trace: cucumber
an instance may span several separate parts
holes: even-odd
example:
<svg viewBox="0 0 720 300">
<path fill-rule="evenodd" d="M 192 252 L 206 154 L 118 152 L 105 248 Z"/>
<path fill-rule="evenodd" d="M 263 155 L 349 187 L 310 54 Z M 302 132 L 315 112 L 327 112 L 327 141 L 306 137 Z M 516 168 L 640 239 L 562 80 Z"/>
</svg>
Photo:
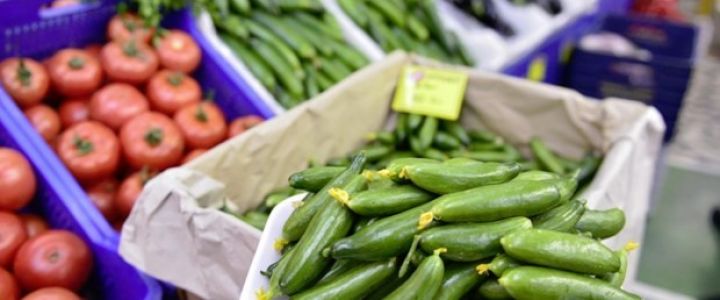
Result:
<svg viewBox="0 0 720 300">
<path fill-rule="evenodd" d="M 342 61 L 335 59 L 322 59 L 319 64 L 320 72 L 326 75 L 334 82 L 339 82 L 350 75 L 352 72 Z"/>
<path fill-rule="evenodd" d="M 304 75 L 300 60 L 289 46 L 276 35 L 261 24 L 247 18 L 246 24 L 251 35 L 255 36 L 271 45 L 291 66 L 297 76 L 303 77 Z"/>
<path fill-rule="evenodd" d="M 478 274 L 475 269 L 475 264 L 458 264 L 446 266 L 442 285 L 440 289 L 433 299 L 442 300 L 459 300 L 488 277 L 484 274 Z"/>
<path fill-rule="evenodd" d="M 372 9 L 368 9 L 368 29 L 369 33 L 375 41 L 379 44 L 384 51 L 389 52 L 401 48 L 401 43 L 395 38 L 394 34 L 390 28 L 384 22 L 384 20 L 380 14 L 376 11 Z"/>
<path fill-rule="evenodd" d="M 223 18 L 222 22 L 219 22 L 215 25 L 224 32 L 226 32 L 231 35 L 244 41 L 248 39 L 250 34 L 247 26 L 243 20 L 239 17 L 234 15 L 228 15 Z"/>
<path fill-rule="evenodd" d="M 430 34 L 428 29 L 419 19 L 412 15 L 407 15 L 406 18 L 407 29 L 418 39 L 422 42 L 424 42 L 428 40 Z"/>
<path fill-rule="evenodd" d="M 309 168 L 291 175 L 288 180 L 291 187 L 312 192 L 317 192 L 321 189 L 331 180 L 345 170 L 345 167 L 325 166 L 317 167 Z"/>
<path fill-rule="evenodd" d="M 401 143 L 404 142 L 409 135 L 410 133 L 407 129 L 406 124 L 409 117 L 410 116 L 406 113 L 397 112 L 396 116 L 394 134 L 395 134 L 397 143 Z"/>
<path fill-rule="evenodd" d="M 274 33 L 292 48 L 300 57 L 313 59 L 317 56 L 316 49 L 312 47 L 312 44 L 305 40 L 300 36 L 299 36 L 288 26 L 284 22 L 280 22 L 277 17 L 261 12 L 256 12 L 251 15 L 253 20 L 263 25 Z"/>
<path fill-rule="evenodd" d="M 580 170 L 578 176 L 579 185 L 583 186 L 589 183 L 592 179 L 594 175 L 597 171 L 599 167 L 602 162 L 602 157 L 594 155 L 593 153 L 589 153 L 580 161 L 578 169 Z"/>
<path fill-rule="evenodd" d="M 365 66 L 369 63 L 368 59 L 361 53 L 355 49 L 337 41 L 326 41 L 327 45 L 332 48 L 334 52 L 340 60 L 350 67 L 355 70 L 359 69 Z"/>
<path fill-rule="evenodd" d="M 357 266 L 358 262 L 351 260 L 336 260 L 327 272 L 318 280 L 317 285 L 330 281 L 334 279 L 352 269 Z"/>
<path fill-rule="evenodd" d="M 513 299 L 503 286 L 501 286 L 497 279 L 493 278 L 494 279 L 487 280 L 483 283 L 479 287 L 477 292 L 482 299 L 495 300 Z"/>
<path fill-rule="evenodd" d="M 617 208 L 599 211 L 600 210 L 586 210 L 575 225 L 575 229 L 581 232 L 589 232 L 593 237 L 602 239 L 614 236 L 621 231 L 625 224 L 625 214 L 621 209 Z"/>
<path fill-rule="evenodd" d="M 518 260 L 542 266 L 546 266 L 579 273 L 599 275 L 618 271 L 620 267 L 620 261 L 614 252 L 598 241 L 584 236 L 541 229 L 530 229 L 532 230 L 516 231 L 507 235 L 500 240 L 506 254 Z"/>
<path fill-rule="evenodd" d="M 456 121 L 442 120 L 441 123 L 441 127 L 444 131 L 458 139 L 462 144 L 466 145 L 470 144 L 471 140 L 469 135 L 467 131 Z"/>
<path fill-rule="evenodd" d="M 565 173 L 565 169 L 558 159 L 546 145 L 540 139 L 536 137 L 530 141 L 530 147 L 532 150 L 533 154 L 540 165 L 543 169 L 559 174 Z"/>
<path fill-rule="evenodd" d="M 334 55 L 334 49 L 330 45 L 327 39 L 315 32 L 309 27 L 306 27 L 305 25 L 295 18 L 290 17 L 286 17 L 279 20 L 285 23 L 290 28 L 299 36 L 303 38 L 307 41 L 316 49 L 323 55 L 329 57 Z"/>
<path fill-rule="evenodd" d="M 422 164 L 410 165 L 403 168 L 399 177 L 409 179 L 417 186 L 434 193 L 439 194 L 448 194 L 462 191 L 479 186 L 497 184 L 509 181 L 519 173 L 520 167 L 518 163 L 478 163 L 474 164 Z"/>
<path fill-rule="evenodd" d="M 338 0 L 338 3 L 342 9 L 355 23 L 361 27 L 365 28 L 369 25 L 368 9 L 364 1 L 346 0 Z"/>
<path fill-rule="evenodd" d="M 514 231 L 532 228 L 532 223 L 528 218 L 522 217 L 514 217 L 498 221 L 483 223 L 468 223 L 444 225 L 429 229 L 420 234 L 420 246 L 424 251 L 429 252 L 437 248 L 446 248 L 448 251 L 442 254 L 443 259 L 458 262 L 471 262 L 494 256 L 501 252 L 502 248 L 500 244 L 500 239 L 504 236 Z"/>
<path fill-rule="evenodd" d="M 322 33 L 323 36 L 328 36 L 336 40 L 340 41 L 344 41 L 343 33 L 340 29 L 334 26 L 328 25 L 318 18 L 310 14 L 303 12 L 294 12 L 292 16 L 312 31 L 318 33 Z M 329 17 L 332 18 L 332 16 Z"/>
<path fill-rule="evenodd" d="M 569 201 L 569 202 L 559 206 L 532 218 L 533 228 L 554 230 L 561 232 L 573 232 L 576 224 L 583 214 L 585 210 L 585 206 L 584 202 L 576 201 Z"/>
<path fill-rule="evenodd" d="M 640 297 L 622 290 L 602 280 L 589 277 L 569 272 L 540 267 L 528 266 L 522 266 L 509 271 L 502 276 L 499 280 L 500 283 L 514 299 L 524 300 L 527 299 L 616 299 L 620 300 L 631 299 L 641 299 Z"/>
<path fill-rule="evenodd" d="M 433 164 L 438 164 L 441 162 L 439 160 L 424 158 L 409 157 L 407 158 L 399 158 L 392 161 L 388 165 L 385 170 L 380 171 L 380 175 L 385 176 L 394 180 L 401 180 L 400 175 L 401 171 L 407 167 L 416 165 Z"/>
<path fill-rule="evenodd" d="M 323 7 L 319 0 L 272 0 L 275 6 L 284 12 L 302 11 L 319 12 L 323 11 Z"/>
<path fill-rule="evenodd" d="M 432 200 L 435 197 L 429 193 L 410 185 L 401 185 L 380 189 L 370 190 L 359 193 L 353 196 L 347 204 L 352 211 L 363 216 L 384 216 L 399 213 L 417 206 Z"/>
<path fill-rule="evenodd" d="M 433 117 L 427 116 L 424 120 L 422 125 L 419 130 L 418 135 L 419 142 L 422 149 L 428 149 L 432 143 L 436 133 L 438 129 L 438 120 Z"/>
<path fill-rule="evenodd" d="M 373 8 L 381 14 L 383 15 L 384 19 L 388 20 L 392 23 L 401 28 L 405 27 L 405 17 L 402 10 L 395 5 L 392 1 L 382 0 L 366 0 L 369 6 Z"/>
<path fill-rule="evenodd" d="M 396 260 L 394 258 L 387 261 L 369 263 L 355 267 L 331 280 L 319 284 L 298 294 L 292 296 L 292 299 L 300 300 L 345 299 L 361 299 L 371 292 L 375 289 L 380 287 L 390 279 L 396 270 Z"/>
<path fill-rule="evenodd" d="M 304 71 L 306 75 L 304 81 L 304 85 L 307 99 L 313 98 L 321 92 L 317 78 L 317 73 L 313 66 L 308 65 L 304 65 Z"/>
<path fill-rule="evenodd" d="M 240 60 L 248 67 L 251 72 L 267 89 L 272 90 L 277 86 L 276 78 L 274 76 L 269 66 L 258 56 L 252 51 L 247 50 L 245 46 L 236 41 L 233 37 L 221 33 L 220 37 Z"/>
<path fill-rule="evenodd" d="M 619 270 L 620 271 L 606 274 L 605 275 L 598 277 L 616 287 L 621 288 L 624 282 L 627 273 L 628 265 L 628 256 L 629 252 L 637 248 L 637 243 L 629 242 L 620 250 L 615 253 L 619 257 L 621 265 Z"/>
<path fill-rule="evenodd" d="M 252 211 L 251 211 L 239 216 L 241 220 L 260 230 L 263 230 L 268 219 L 268 217 L 267 213 L 258 212 Z"/>
<path fill-rule="evenodd" d="M 297 192 L 293 188 L 287 187 L 279 189 L 273 191 L 266 196 L 263 203 L 266 207 L 271 209 L 273 208 L 282 201 L 295 194 Z"/>
<path fill-rule="evenodd" d="M 258 52 L 265 62 L 269 65 L 280 82 L 290 95 L 300 97 L 304 96 L 304 90 L 302 82 L 297 77 L 293 76 L 293 72 L 285 60 L 281 56 L 279 52 L 267 43 L 257 39 L 251 39 L 250 44 L 254 49 L 256 54 Z"/>
<path fill-rule="evenodd" d="M 384 298 L 386 300 L 410 299 L 427 300 L 432 300 L 442 285 L 444 273 L 444 264 L 439 255 L 444 249 L 436 249 L 434 254 L 425 258 L 409 278 L 398 288 Z"/>
<path fill-rule="evenodd" d="M 499 254 L 493 259 L 487 267 L 495 276 L 499 277 L 503 275 L 507 271 L 514 268 L 518 267 L 522 265 L 522 263 L 516 260 L 505 254 Z"/>
<path fill-rule="evenodd" d="M 448 159 L 448 156 L 440 150 L 432 148 L 428 148 L 422 153 L 422 157 L 427 158 L 439 160 L 443 161 Z"/>
<path fill-rule="evenodd" d="M 331 188 L 328 192 L 336 200 L 331 200 L 318 210 L 311 220 L 301 238 L 295 247 L 293 255 L 290 259 L 286 268 L 280 279 L 280 287 L 283 293 L 292 295 L 308 287 L 319 279 L 325 267 L 331 263 L 331 258 L 321 255 L 322 250 L 349 233 L 352 228 L 353 220 L 353 214 L 341 203 L 348 200 L 343 198 L 365 188 L 365 179 L 361 175 L 357 175 L 341 188 Z M 362 156 L 358 156 L 353 163 L 365 161 Z"/>
<path fill-rule="evenodd" d="M 498 140 L 491 142 L 473 142 L 467 147 L 471 151 L 500 151 L 502 150 L 504 146 L 504 142 L 502 140 L 498 139 Z"/>
<path fill-rule="evenodd" d="M 230 0 L 230 6 L 231 10 L 235 12 L 243 15 L 247 15 L 249 14 L 251 10 L 250 1 L 248 0 Z"/>
<path fill-rule="evenodd" d="M 456 150 L 460 148 L 462 144 L 459 139 L 449 134 L 442 131 L 440 131 L 435 134 L 432 144 L 439 149 L 444 150 Z"/>
<path fill-rule="evenodd" d="M 409 114 L 408 116 L 407 125 L 408 131 L 413 132 L 417 131 L 420 127 L 421 124 L 423 124 L 424 118 L 424 116 L 416 114 Z"/>
<path fill-rule="evenodd" d="M 328 76 L 321 72 L 317 72 L 317 81 L 318 85 L 322 91 L 324 91 L 328 89 L 334 85 L 335 81 L 333 80 Z"/>
<path fill-rule="evenodd" d="M 469 158 L 480 161 L 491 162 L 515 162 L 521 159 L 521 157 L 515 153 L 509 153 L 505 151 L 461 151 L 452 151 L 448 154 L 452 157 L 464 157 Z"/>
</svg>

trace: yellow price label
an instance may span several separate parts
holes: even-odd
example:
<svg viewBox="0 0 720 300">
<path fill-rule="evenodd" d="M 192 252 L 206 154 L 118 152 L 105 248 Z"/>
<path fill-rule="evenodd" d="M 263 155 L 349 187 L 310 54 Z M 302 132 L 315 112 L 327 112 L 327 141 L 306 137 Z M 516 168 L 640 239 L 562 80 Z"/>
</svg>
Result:
<svg viewBox="0 0 720 300">
<path fill-rule="evenodd" d="M 405 67 L 401 74 L 393 101 L 392 108 L 396 111 L 430 116 L 450 120 L 457 120 L 459 116 L 468 81 L 468 75 L 462 72 L 414 65 L 410 65 Z"/>
</svg>

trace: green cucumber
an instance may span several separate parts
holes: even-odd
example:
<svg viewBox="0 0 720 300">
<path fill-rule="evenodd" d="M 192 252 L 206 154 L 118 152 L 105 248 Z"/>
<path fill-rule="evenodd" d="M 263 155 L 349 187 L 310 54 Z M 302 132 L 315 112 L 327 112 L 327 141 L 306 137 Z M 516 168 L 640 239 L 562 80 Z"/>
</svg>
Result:
<svg viewBox="0 0 720 300">
<path fill-rule="evenodd" d="M 250 5 L 249 0 L 230 0 L 230 8 L 235 12 L 243 15 L 247 15 L 249 14 L 251 10 L 251 6 Z"/>
<path fill-rule="evenodd" d="M 598 241 L 584 236 L 541 229 L 532 229 L 521 231 L 516 231 L 507 235 L 500 240 L 505 253 L 516 259 L 537 265 L 546 266 L 579 273 L 601 275 L 612 272 L 617 272 L 620 267 L 620 261 L 614 252 Z"/>
<path fill-rule="evenodd" d="M 408 30 L 418 39 L 422 42 L 424 42 L 428 40 L 430 34 L 428 29 L 419 19 L 412 15 L 408 14 L 406 17 L 407 22 L 406 22 Z"/>
<path fill-rule="evenodd" d="M 320 88 L 323 91 L 327 90 L 335 84 L 335 81 L 333 80 L 328 76 L 321 72 L 317 72 L 317 81 Z"/>
<path fill-rule="evenodd" d="M 400 27 L 405 27 L 405 17 L 403 11 L 398 7 L 392 1 L 382 0 L 366 0 L 366 3 L 384 16 L 384 19 L 388 20 L 396 25 Z"/>
<path fill-rule="evenodd" d="M 421 115 L 415 114 L 409 114 L 408 117 L 407 123 L 407 127 L 410 132 L 414 132 L 418 130 L 423 123 L 425 117 Z"/>
<path fill-rule="evenodd" d="M 624 282 L 627 273 L 628 265 L 628 258 L 629 252 L 637 248 L 638 244 L 633 242 L 628 242 L 622 249 L 616 252 L 616 254 L 619 258 L 621 263 L 620 268 L 618 272 L 609 273 L 599 277 L 612 285 L 616 287 L 621 288 Z"/>
<path fill-rule="evenodd" d="M 369 33 L 373 38 L 381 47 L 384 51 L 389 52 L 401 48 L 401 43 L 397 40 L 392 31 L 384 21 L 381 15 L 374 9 L 370 8 L 368 11 L 368 16 L 369 20 L 368 25 L 368 29 Z"/>
<path fill-rule="evenodd" d="M 317 72 L 314 67 L 309 65 L 305 65 L 303 69 L 305 73 L 304 85 L 306 94 L 306 98 L 309 99 L 313 98 L 321 92 L 318 82 L 317 77 Z"/>
<path fill-rule="evenodd" d="M 285 187 L 273 191 L 267 194 L 263 202 L 265 207 L 272 209 L 282 201 L 295 194 L 297 192 L 293 188 L 289 187 Z"/>
<path fill-rule="evenodd" d="M 458 139 L 462 144 L 466 145 L 470 144 L 471 140 L 469 135 L 467 131 L 456 121 L 442 120 L 441 127 L 444 131 Z"/>
<path fill-rule="evenodd" d="M 253 20 L 260 23 L 273 32 L 303 58 L 315 58 L 317 54 L 315 48 L 307 41 L 297 34 L 283 22 L 280 22 L 277 17 L 261 12 L 256 12 L 251 15 Z"/>
<path fill-rule="evenodd" d="M 327 40 L 327 39 L 313 31 L 312 28 L 306 26 L 301 22 L 295 18 L 290 17 L 286 17 L 278 20 L 282 22 L 285 22 L 287 26 L 293 30 L 297 35 L 302 37 L 307 41 L 324 56 L 332 56 L 335 54 L 334 50 L 330 45 Z"/>
<path fill-rule="evenodd" d="M 233 52 L 235 56 L 239 58 L 249 69 L 252 74 L 258 79 L 263 86 L 270 90 L 275 89 L 277 82 L 272 70 L 265 62 L 265 61 L 252 51 L 247 50 L 245 46 L 236 41 L 233 37 L 221 33 L 220 37 L 228 46 Z"/>
<path fill-rule="evenodd" d="M 515 162 L 523 158 L 515 153 L 509 153 L 505 151 L 452 151 L 449 153 L 451 157 L 464 157 L 469 158 L 480 161 L 491 162 Z"/>
<path fill-rule="evenodd" d="M 439 149 L 444 150 L 455 150 L 460 148 L 462 144 L 459 139 L 449 134 L 442 131 L 440 131 L 435 134 L 432 144 Z"/>
<path fill-rule="evenodd" d="M 319 66 L 320 72 L 326 75 L 331 78 L 333 82 L 339 82 L 350 75 L 353 71 L 342 62 L 342 61 L 334 59 L 324 59 L 320 61 Z"/>
<path fill-rule="evenodd" d="M 438 164 L 442 163 L 438 160 L 426 158 L 406 157 L 408 158 L 399 158 L 391 161 L 385 169 L 379 172 L 379 174 L 385 176 L 394 180 L 400 180 L 400 174 L 404 168 L 410 166 L 428 164 Z"/>
<path fill-rule="evenodd" d="M 504 144 L 502 138 L 491 132 L 486 130 L 472 130 L 467 133 L 473 142 L 492 143 L 500 143 Z"/>
<path fill-rule="evenodd" d="M 343 41 L 344 39 L 342 31 L 336 27 L 327 25 L 320 19 L 311 14 L 303 12 L 296 12 L 291 15 L 304 25 L 314 32 L 318 33 L 322 33 L 322 35 L 331 37 L 336 40 Z M 329 17 L 332 18 L 332 16 Z"/>
<path fill-rule="evenodd" d="M 296 300 L 349 299 L 361 299 L 374 290 L 382 286 L 390 279 L 397 269 L 396 264 L 396 259 L 393 258 L 387 261 L 382 261 L 364 264 L 353 268 L 346 272 L 339 275 L 335 278 L 328 280 L 298 294 L 292 296 L 291 299 Z"/>
<path fill-rule="evenodd" d="M 433 141 L 436 133 L 438 129 L 438 119 L 428 116 L 424 120 L 422 125 L 419 130 L 418 137 L 420 143 L 420 147 L 424 149 L 429 148 Z"/>
<path fill-rule="evenodd" d="M 433 255 L 426 257 L 408 279 L 399 287 L 383 299 L 388 300 L 409 299 L 428 300 L 432 300 L 440 288 L 443 282 L 444 270 L 444 264 L 439 255 L 444 249 L 436 249 Z"/>
<path fill-rule="evenodd" d="M 621 209 L 617 208 L 605 210 L 586 210 L 575 225 L 575 229 L 581 232 L 589 232 L 593 237 L 602 239 L 614 236 L 621 231 L 625 224 L 625 214 Z"/>
<path fill-rule="evenodd" d="M 260 39 L 267 42 L 287 61 L 295 72 L 295 74 L 304 76 L 302 66 L 300 60 L 290 47 L 275 34 L 263 25 L 250 19 L 246 19 L 246 24 L 251 35 L 255 36 Z"/>
<path fill-rule="evenodd" d="M 532 218 L 533 228 L 553 230 L 563 232 L 573 232 L 576 224 L 583 214 L 585 210 L 585 206 L 584 202 L 573 200 L 552 209 L 542 214 L 536 216 Z"/>
<path fill-rule="evenodd" d="M 427 202 L 435 198 L 432 194 L 410 185 L 399 185 L 386 188 L 364 191 L 353 196 L 347 204 L 352 211 L 363 216 L 384 216 L 399 213 Z"/>
<path fill-rule="evenodd" d="M 499 151 L 503 149 L 504 143 L 502 140 L 495 140 L 497 141 L 489 142 L 473 142 L 467 147 L 471 151 Z"/>
<path fill-rule="evenodd" d="M 228 15 L 223 18 L 222 22 L 218 22 L 216 25 L 224 32 L 226 32 L 231 35 L 244 41 L 248 39 L 250 34 L 246 24 L 240 17 L 233 15 Z"/>
<path fill-rule="evenodd" d="M 448 157 L 446 154 L 439 150 L 434 148 L 428 148 L 422 153 L 422 157 L 426 158 L 439 160 L 443 161 L 448 159 Z"/>
<path fill-rule="evenodd" d="M 562 164 L 557 157 L 540 139 L 536 137 L 530 141 L 530 147 L 532 150 L 534 156 L 539 163 L 542 168 L 549 171 L 559 174 L 565 174 L 565 169 Z"/>
<path fill-rule="evenodd" d="M 312 192 L 316 192 L 323 188 L 328 182 L 345 170 L 345 167 L 325 166 L 309 168 L 291 175 L 288 180 L 291 187 Z"/>
<path fill-rule="evenodd" d="M 513 299 L 510 295 L 505 289 L 498 281 L 497 279 L 493 278 L 494 279 L 487 280 L 483 283 L 479 287 L 477 292 L 482 299 L 494 300 L 498 300 Z"/>
<path fill-rule="evenodd" d="M 446 266 L 442 285 L 440 289 L 433 299 L 440 300 L 460 300 L 465 295 L 487 278 L 487 275 L 476 272 L 476 264 L 456 264 Z"/>
<path fill-rule="evenodd" d="M 429 252 L 438 248 L 446 248 L 448 251 L 442 254 L 443 259 L 458 262 L 471 262 L 494 256 L 501 252 L 502 248 L 500 244 L 500 239 L 504 236 L 514 231 L 532 228 L 532 223 L 528 218 L 522 217 L 514 217 L 498 221 L 483 223 L 467 223 L 444 225 L 429 229 L 420 234 L 420 246 L 424 251 Z"/>
<path fill-rule="evenodd" d="M 254 50 L 261 55 L 263 59 L 271 68 L 276 77 L 280 80 L 284 88 L 286 88 L 290 95 L 302 97 L 304 94 L 304 88 L 301 80 L 293 75 L 294 74 L 292 70 L 280 53 L 268 43 L 265 42 L 258 39 L 251 39 L 250 43 Z"/>
<path fill-rule="evenodd" d="M 580 161 L 578 169 L 580 170 L 578 176 L 578 180 L 580 185 L 585 185 L 589 183 L 599 168 L 599 167 L 602 162 L 602 157 L 593 154 L 593 153 L 589 153 Z"/>
<path fill-rule="evenodd" d="M 355 154 L 360 152 L 364 152 L 368 162 L 376 162 L 382 159 L 386 156 L 390 154 L 394 151 L 394 146 L 383 145 L 382 144 L 378 145 L 371 145 L 367 146 L 362 149 L 355 152 Z"/>
<path fill-rule="evenodd" d="M 358 262 L 351 260 L 336 260 L 327 272 L 318 280 L 317 284 L 321 284 L 329 281 L 334 279 L 358 265 Z"/>
<path fill-rule="evenodd" d="M 327 45 L 332 48 L 334 52 L 341 61 L 355 70 L 359 69 L 365 66 L 369 63 L 368 59 L 361 53 L 357 50 L 347 45 L 343 42 L 333 41 L 326 41 Z"/>
<path fill-rule="evenodd" d="M 439 194 L 448 194 L 462 191 L 479 186 L 497 184 L 509 181 L 519 173 L 520 167 L 517 163 L 479 163 L 475 164 L 417 164 L 404 167 L 401 172 L 400 177 L 405 179 L 409 179 L 416 185 L 431 192 Z"/>
<path fill-rule="evenodd" d="M 406 126 L 409 115 L 406 113 L 402 113 L 398 112 L 396 115 L 395 126 L 394 132 L 396 137 L 396 142 L 401 143 L 406 140 L 410 133 L 410 131 L 408 131 Z"/>
<path fill-rule="evenodd" d="M 368 26 L 369 22 L 368 9 L 364 1 L 346 0 L 338 0 L 338 3 L 344 12 L 359 26 L 364 28 Z"/>
<path fill-rule="evenodd" d="M 254 211 L 250 211 L 238 217 L 243 221 L 260 230 L 263 230 L 268 219 L 268 214 L 266 213 L 258 212 Z"/>
<path fill-rule="evenodd" d="M 319 12 L 323 10 L 323 7 L 319 0 L 272 0 L 275 6 L 284 12 L 303 11 Z"/>
<path fill-rule="evenodd" d="M 620 300 L 631 299 L 641 299 L 640 297 L 622 290 L 602 280 L 589 277 L 579 274 L 546 268 L 530 266 L 523 266 L 511 270 L 505 273 L 499 280 L 500 283 L 514 299 L 524 300 L 527 299 L 616 299 Z"/>
<path fill-rule="evenodd" d="M 493 259 L 487 267 L 488 270 L 492 272 L 495 276 L 499 277 L 503 275 L 507 271 L 514 268 L 518 267 L 522 265 L 522 263 L 505 254 L 499 254 Z"/>
</svg>

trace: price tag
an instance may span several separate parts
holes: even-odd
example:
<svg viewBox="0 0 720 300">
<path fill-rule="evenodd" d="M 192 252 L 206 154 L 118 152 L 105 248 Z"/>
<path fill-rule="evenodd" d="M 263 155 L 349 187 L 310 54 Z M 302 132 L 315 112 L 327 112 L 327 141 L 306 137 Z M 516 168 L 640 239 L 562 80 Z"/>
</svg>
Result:
<svg viewBox="0 0 720 300">
<path fill-rule="evenodd" d="M 460 113 L 463 100 L 467 85 L 468 75 L 463 72 L 411 65 L 405 67 L 399 80 L 392 106 L 395 111 L 426 115 L 449 120 L 457 120 Z"/>
</svg>

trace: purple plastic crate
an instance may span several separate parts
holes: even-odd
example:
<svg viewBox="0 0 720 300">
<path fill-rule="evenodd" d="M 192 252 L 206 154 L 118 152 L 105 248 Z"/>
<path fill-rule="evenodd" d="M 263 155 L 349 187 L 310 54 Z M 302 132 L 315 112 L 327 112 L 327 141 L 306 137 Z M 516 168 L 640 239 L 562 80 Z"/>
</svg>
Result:
<svg viewBox="0 0 720 300">
<path fill-rule="evenodd" d="M 96 261 L 94 284 L 102 287 L 99 292 L 103 299 L 159 299 L 163 295 L 158 282 L 144 275 L 123 261 L 117 252 L 120 237 L 94 206 L 81 187 L 51 149 L 35 131 L 11 98 L 0 87 L 0 138 L 8 146 L 20 149 L 33 162 L 42 186 L 39 202 L 54 226 L 69 229 L 78 233 L 92 246 Z M 65 47 L 81 47 L 91 43 L 101 43 L 105 41 L 106 27 L 109 20 L 115 13 L 116 0 L 99 0 L 75 6 L 52 9 L 42 9 L 51 1 L 47 0 L 0 0 L 0 59 L 18 55 L 42 59 Z M 273 115 L 272 110 L 264 104 L 242 79 L 235 74 L 199 33 L 189 10 L 182 10 L 167 17 L 163 27 L 181 29 L 189 33 L 196 40 L 202 51 L 202 63 L 194 75 L 205 91 L 213 90 L 216 102 L 229 120 L 248 114 L 255 114 L 270 119 Z"/>
</svg>

